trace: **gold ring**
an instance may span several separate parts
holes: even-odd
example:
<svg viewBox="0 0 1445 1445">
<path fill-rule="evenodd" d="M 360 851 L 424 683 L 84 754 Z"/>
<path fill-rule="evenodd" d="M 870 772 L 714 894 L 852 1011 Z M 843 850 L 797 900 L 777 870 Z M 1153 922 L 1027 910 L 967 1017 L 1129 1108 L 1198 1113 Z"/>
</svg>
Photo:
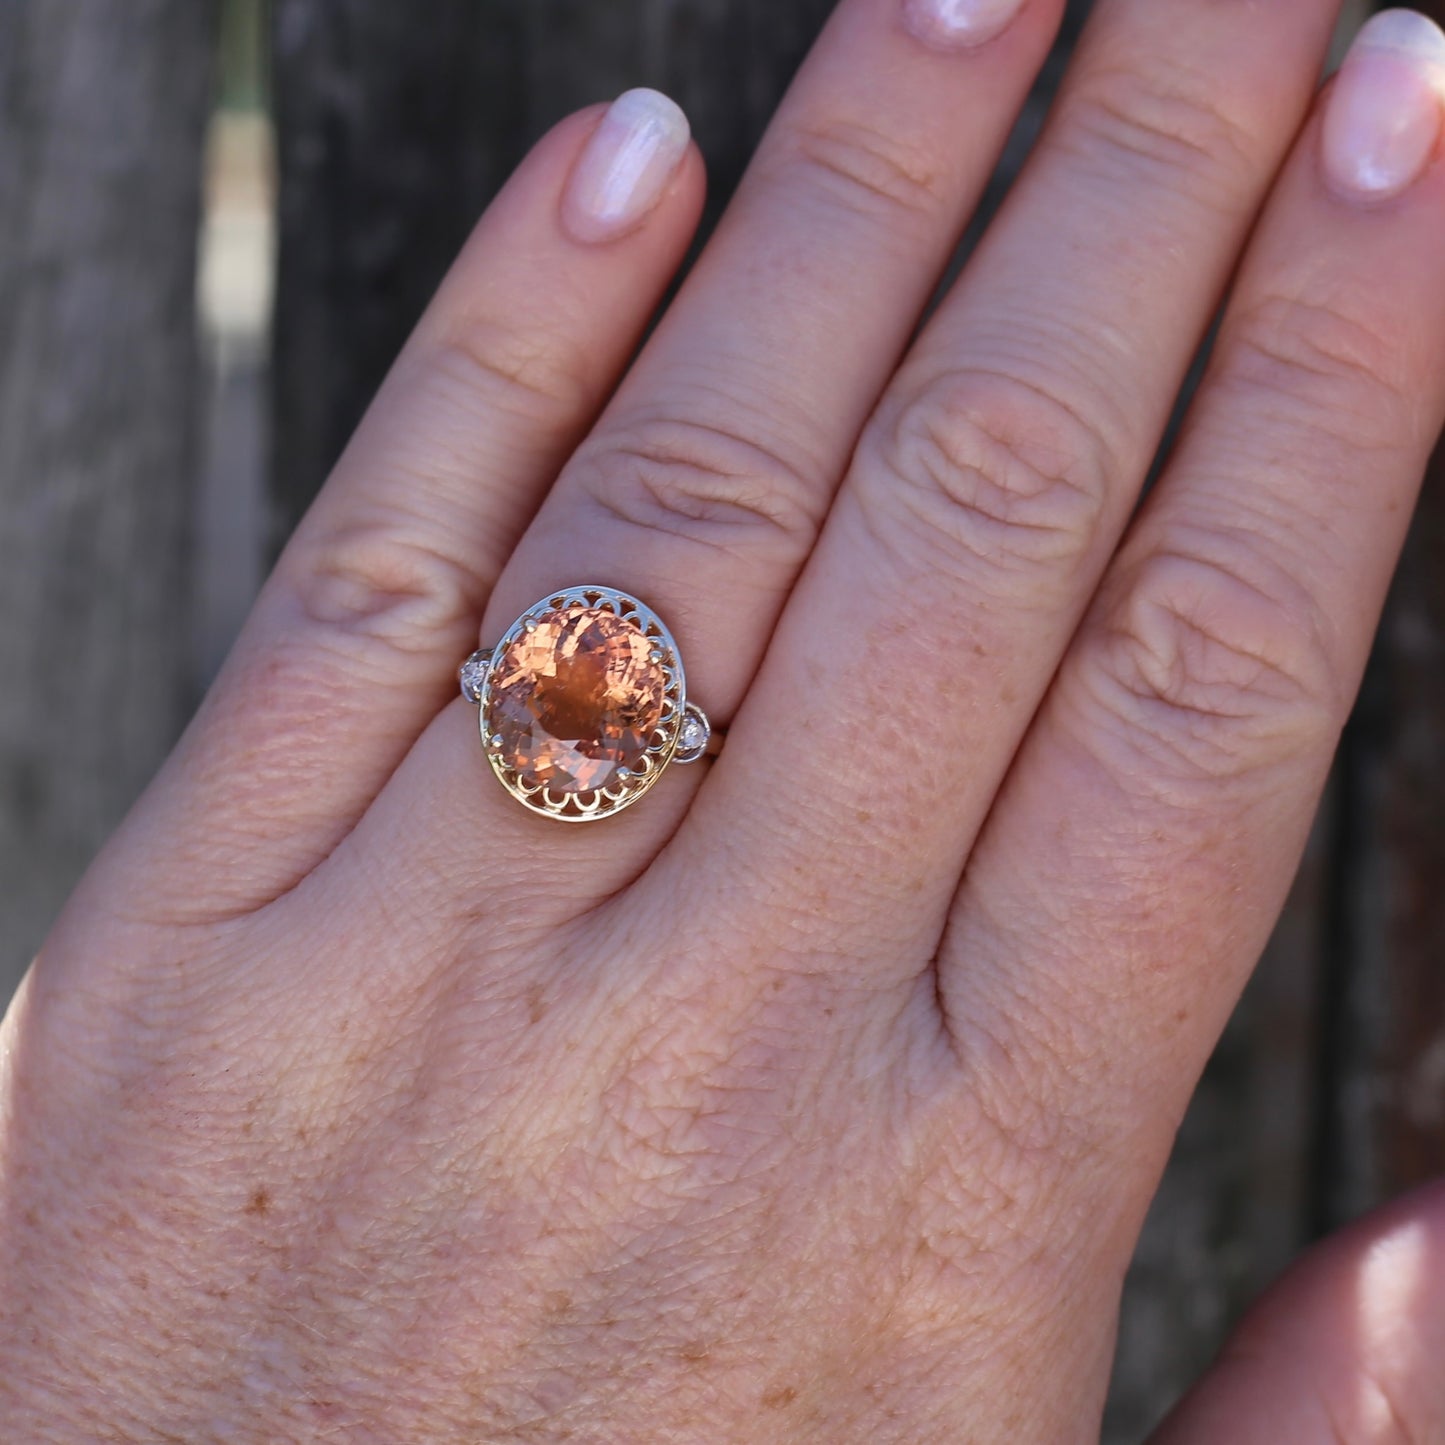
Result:
<svg viewBox="0 0 1445 1445">
<path fill-rule="evenodd" d="M 721 747 L 704 711 L 686 698 L 685 676 L 677 645 L 658 615 L 634 596 L 604 586 L 577 586 L 554 591 L 515 620 L 494 647 L 475 651 L 458 669 L 462 694 L 478 708 L 485 757 L 507 791 L 532 811 L 564 822 L 589 822 L 618 814 L 650 790 L 670 764 L 693 764 Z"/>
</svg>

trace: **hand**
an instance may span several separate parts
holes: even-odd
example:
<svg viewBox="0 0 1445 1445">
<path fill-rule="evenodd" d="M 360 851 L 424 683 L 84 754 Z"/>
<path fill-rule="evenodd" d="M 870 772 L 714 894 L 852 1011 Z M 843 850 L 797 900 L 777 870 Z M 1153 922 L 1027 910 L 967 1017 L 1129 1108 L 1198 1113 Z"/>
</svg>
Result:
<svg viewBox="0 0 1445 1445">
<path fill-rule="evenodd" d="M 1190 1090 L 1282 905 L 1445 406 L 1445 168 L 1438 164 L 1445 39 L 1416 16 L 1377 21 L 1322 105 L 1305 119 L 1337 10 L 1328 0 L 1102 0 L 1044 139 L 968 270 L 916 341 L 909 340 L 1050 41 L 1057 0 L 844 0 L 772 126 L 731 212 L 637 361 L 630 355 L 691 239 L 704 182 L 679 115 L 648 93 L 567 120 L 543 141 L 489 211 L 273 576 L 221 678 L 170 762 L 76 892 L 4 1025 L 0 1166 L 0 1432 L 6 1440 L 1071 1442 L 1097 1438 L 1121 1277 Z M 731 733 L 721 760 L 669 773 L 640 805 L 603 824 L 563 828 L 521 809 L 491 778 L 453 675 L 459 659 L 555 586 L 599 581 L 644 597 L 678 635 L 693 694 Z M 1437 1440 L 1444 1425 L 1445 1300 L 1427 1290 L 1445 1248 L 1445 1197 L 1437 1191 L 1327 1247 L 1272 1298 L 1160 1437 L 1166 1444 Z M 1238 267 L 1208 376 L 1157 488 L 1130 522 L 1186 368 Z"/>
</svg>

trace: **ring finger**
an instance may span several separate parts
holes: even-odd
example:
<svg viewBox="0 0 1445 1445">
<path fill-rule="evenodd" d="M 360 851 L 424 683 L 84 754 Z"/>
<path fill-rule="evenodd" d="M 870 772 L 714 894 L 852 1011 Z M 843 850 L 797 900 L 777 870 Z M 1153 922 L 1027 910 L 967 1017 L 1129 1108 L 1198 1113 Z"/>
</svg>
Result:
<svg viewBox="0 0 1445 1445">
<path fill-rule="evenodd" d="M 892 370 L 988 177 L 1051 37 L 1061 8 L 1056 0 L 1034 0 L 1000 33 L 993 33 L 1009 5 L 844 0 L 787 97 L 715 238 L 598 427 L 567 468 L 495 589 L 483 634 L 489 642 L 524 608 L 561 585 L 599 582 L 635 593 L 659 612 L 680 640 L 691 692 L 722 723 L 737 705 L 815 534 L 865 418 Z M 692 790 L 670 781 L 639 808 L 599 828 L 559 829 L 520 810 L 485 774 L 474 731 L 460 705 L 440 720 L 348 845 L 345 857 L 390 854 L 401 836 L 435 864 L 440 886 L 455 888 L 458 867 L 484 855 L 491 883 L 525 838 L 524 861 L 544 839 L 550 894 L 555 866 L 569 870 L 564 907 L 580 911 L 621 885 L 674 826 Z M 944 21 L 970 10 L 991 20 L 986 32 Z"/>
<path fill-rule="evenodd" d="M 596 417 L 689 245 L 702 199 L 701 162 L 681 134 L 663 149 L 679 161 L 671 180 L 654 167 L 651 210 L 640 218 L 609 217 L 616 234 L 600 237 L 570 203 L 598 148 L 616 143 L 619 112 L 636 116 L 638 95 L 567 118 L 538 143 L 484 215 L 384 383 L 355 437 L 280 558 L 219 678 L 177 749 L 103 856 L 90 881 L 109 878 L 112 896 L 144 898 L 153 917 L 174 923 L 242 915 L 288 891 L 346 836 L 453 689 L 457 656 L 468 649 L 491 586 L 562 462 Z"/>
</svg>

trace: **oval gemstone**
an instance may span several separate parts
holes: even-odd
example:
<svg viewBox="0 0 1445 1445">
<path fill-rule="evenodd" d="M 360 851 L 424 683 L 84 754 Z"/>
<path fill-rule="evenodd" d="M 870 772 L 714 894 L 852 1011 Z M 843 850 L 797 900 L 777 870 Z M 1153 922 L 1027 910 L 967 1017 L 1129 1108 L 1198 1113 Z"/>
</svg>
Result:
<svg viewBox="0 0 1445 1445">
<path fill-rule="evenodd" d="M 666 683 L 663 666 L 651 659 L 655 645 L 632 620 L 602 608 L 575 604 L 538 615 L 534 627 L 506 646 L 492 675 L 487 725 L 502 760 L 528 784 L 546 787 L 556 794 L 585 793 L 612 787 L 623 770 L 637 771 L 662 715 Z"/>
</svg>

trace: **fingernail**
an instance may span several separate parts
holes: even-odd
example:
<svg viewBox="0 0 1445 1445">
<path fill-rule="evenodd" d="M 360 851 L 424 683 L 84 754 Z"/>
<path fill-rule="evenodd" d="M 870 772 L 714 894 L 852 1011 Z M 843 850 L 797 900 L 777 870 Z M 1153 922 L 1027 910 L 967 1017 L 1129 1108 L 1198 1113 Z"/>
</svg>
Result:
<svg viewBox="0 0 1445 1445">
<path fill-rule="evenodd" d="M 1024 0 L 903 0 L 905 19 L 909 29 L 919 38 L 930 44 L 952 47 L 968 47 L 981 44 L 995 37 L 1005 29 L 1023 7 Z"/>
<path fill-rule="evenodd" d="M 611 105 L 580 157 L 571 176 L 563 204 L 564 223 L 578 240 L 593 243 L 614 239 L 632 229 L 658 204 L 687 150 L 691 133 L 685 115 L 671 99 L 654 90 L 636 89 L 624 93 Z"/>
<path fill-rule="evenodd" d="M 1442 100 L 1445 96 L 1445 32 L 1423 15 L 1409 10 L 1388 10 L 1365 24 L 1343 63 L 1329 99 L 1322 139 L 1325 168 L 1332 185 L 1350 199 L 1384 199 L 1403 193 L 1425 172 L 1439 142 L 1442 122 Z"/>
</svg>

